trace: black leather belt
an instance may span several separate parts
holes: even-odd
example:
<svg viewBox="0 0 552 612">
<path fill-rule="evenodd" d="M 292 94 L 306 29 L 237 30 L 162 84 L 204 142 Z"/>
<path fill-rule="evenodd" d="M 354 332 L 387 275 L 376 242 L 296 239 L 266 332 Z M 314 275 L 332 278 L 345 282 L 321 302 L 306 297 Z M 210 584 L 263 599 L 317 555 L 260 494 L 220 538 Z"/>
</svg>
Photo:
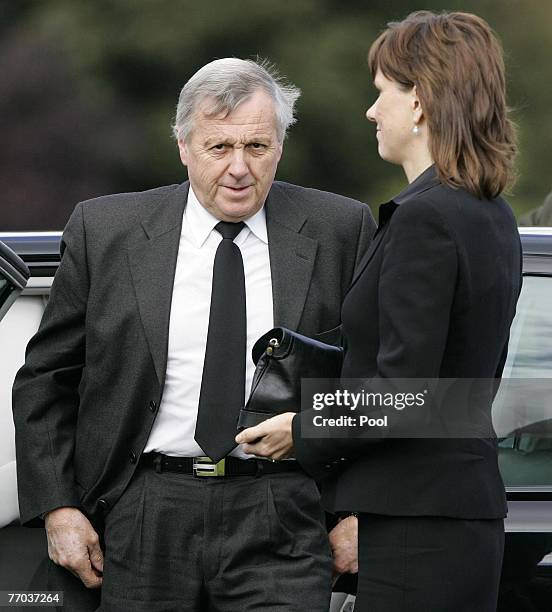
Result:
<svg viewBox="0 0 552 612">
<path fill-rule="evenodd" d="M 289 471 L 297 471 L 301 469 L 297 461 L 293 460 L 287 460 L 279 462 L 273 462 L 269 460 L 257 459 L 241 459 L 233 457 L 227 457 L 215 464 L 207 457 L 178 457 L 168 456 L 161 453 L 146 453 L 141 456 L 140 465 L 153 468 L 157 472 L 172 472 L 192 475 L 198 477 L 247 476 L 257 476 Z"/>
</svg>

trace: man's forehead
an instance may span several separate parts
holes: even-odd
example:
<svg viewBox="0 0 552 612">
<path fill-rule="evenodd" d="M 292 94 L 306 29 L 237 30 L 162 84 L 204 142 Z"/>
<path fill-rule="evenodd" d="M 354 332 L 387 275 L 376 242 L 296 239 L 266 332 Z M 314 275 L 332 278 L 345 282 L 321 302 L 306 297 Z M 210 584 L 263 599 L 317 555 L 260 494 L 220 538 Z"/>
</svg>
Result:
<svg viewBox="0 0 552 612">
<path fill-rule="evenodd" d="M 192 132 L 198 135 L 203 140 L 208 140 L 224 138 L 244 139 L 255 138 L 273 139 L 277 134 L 276 118 L 270 115 L 234 116 L 231 114 L 224 118 L 218 117 L 211 117 L 204 115 L 196 116 Z"/>
<path fill-rule="evenodd" d="M 221 128 L 236 126 L 252 127 L 257 126 L 265 126 L 272 127 L 276 122 L 275 115 L 266 113 L 262 114 L 257 113 L 251 114 L 242 114 L 238 115 L 230 112 L 227 116 L 210 116 L 205 114 L 196 116 L 196 123 L 208 126 L 217 126 Z"/>
<path fill-rule="evenodd" d="M 197 141 L 205 144 L 221 142 L 225 142 L 232 143 L 236 142 L 261 141 L 271 142 L 277 137 L 275 126 L 271 123 L 259 124 L 228 125 L 226 124 L 208 123 L 199 125 L 191 132 L 196 134 Z"/>
<path fill-rule="evenodd" d="M 269 95 L 261 90 L 259 90 L 241 102 L 232 110 L 224 109 L 217 111 L 218 102 L 212 97 L 207 97 L 198 103 L 195 112 L 195 119 L 200 121 L 221 124 L 226 124 L 245 125 L 259 123 L 271 123 L 276 121 L 276 114 L 273 100 Z"/>
</svg>

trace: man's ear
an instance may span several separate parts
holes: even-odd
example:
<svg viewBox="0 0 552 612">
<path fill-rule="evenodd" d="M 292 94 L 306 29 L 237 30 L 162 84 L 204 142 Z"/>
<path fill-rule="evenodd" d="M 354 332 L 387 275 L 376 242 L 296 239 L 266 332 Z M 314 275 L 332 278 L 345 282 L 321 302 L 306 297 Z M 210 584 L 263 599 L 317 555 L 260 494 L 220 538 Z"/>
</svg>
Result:
<svg viewBox="0 0 552 612">
<path fill-rule="evenodd" d="M 424 117 L 424 115 L 420 100 L 418 96 L 416 86 L 414 86 L 412 90 L 412 98 L 411 105 L 413 113 L 413 119 L 415 124 L 419 124 Z"/>
<path fill-rule="evenodd" d="M 188 166 L 188 156 L 189 158 L 188 146 L 186 142 L 184 140 L 178 139 L 178 145 L 180 157 L 181 161 L 184 166 Z"/>
</svg>

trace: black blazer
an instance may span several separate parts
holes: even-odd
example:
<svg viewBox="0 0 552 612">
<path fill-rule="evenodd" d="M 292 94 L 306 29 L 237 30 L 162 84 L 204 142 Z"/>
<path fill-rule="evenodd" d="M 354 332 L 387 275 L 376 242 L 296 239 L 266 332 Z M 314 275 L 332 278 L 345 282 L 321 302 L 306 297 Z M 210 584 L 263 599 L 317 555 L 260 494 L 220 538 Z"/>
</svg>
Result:
<svg viewBox="0 0 552 612">
<path fill-rule="evenodd" d="M 380 207 L 380 224 L 375 237 L 357 271 L 342 308 L 343 332 L 347 345 L 342 374 L 343 378 L 500 378 L 504 364 L 510 328 L 521 286 L 521 245 L 513 214 L 504 199 L 480 200 L 461 189 L 453 189 L 438 182 L 433 165 L 392 201 Z M 505 516 L 506 508 L 504 489 L 497 463 L 495 439 L 439 439 L 329 440 L 301 437 L 299 417 L 293 423 L 296 455 L 305 469 L 323 482 L 323 499 L 328 511 L 352 510 L 392 515 L 430 515 L 466 518 L 497 518 Z M 491 395 L 485 409 L 490 413 Z"/>
<path fill-rule="evenodd" d="M 79 506 L 94 520 L 100 521 L 121 495 L 136 467 L 137 460 L 145 446 L 163 394 L 167 355 L 170 306 L 183 213 L 189 188 L 189 182 L 144 192 L 106 196 L 78 204 L 65 230 L 62 243 L 63 256 L 39 330 L 28 346 L 26 361 L 16 377 L 13 394 L 19 498 L 22 522 L 27 522 L 50 509 L 67 505 Z M 276 182 L 270 190 L 266 206 L 275 323 L 314 337 L 339 326 L 341 305 L 358 261 L 365 252 L 375 226 L 368 206 L 338 195 Z"/>
</svg>

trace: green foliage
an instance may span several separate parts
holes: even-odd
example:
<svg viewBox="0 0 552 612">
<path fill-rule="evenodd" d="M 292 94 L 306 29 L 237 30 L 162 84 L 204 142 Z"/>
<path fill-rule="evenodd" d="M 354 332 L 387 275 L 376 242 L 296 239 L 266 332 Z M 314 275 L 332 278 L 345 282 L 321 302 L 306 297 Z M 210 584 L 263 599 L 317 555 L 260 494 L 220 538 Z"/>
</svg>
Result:
<svg viewBox="0 0 552 612">
<path fill-rule="evenodd" d="M 180 87 L 202 65 L 215 58 L 228 56 L 268 58 L 285 76 L 304 91 L 298 105 L 298 124 L 292 128 L 279 170 L 279 179 L 341 192 L 365 200 L 374 206 L 391 197 L 406 183 L 401 170 L 378 159 L 374 129 L 363 116 L 374 95 L 365 58 L 370 44 L 389 20 L 400 19 L 421 6 L 415 1 L 393 0 L 389 2 L 306 0 L 276 2 L 265 0 L 94 0 L 44 0 L 0 4 L 4 18 L 1 32 L 10 33 L 11 45 L 16 38 L 37 36 L 63 56 L 66 87 L 50 93 L 61 105 L 68 90 L 77 90 L 82 122 L 109 112 L 118 114 L 102 121 L 103 129 L 92 130 L 86 162 L 95 154 L 106 163 L 103 179 L 82 188 L 79 197 L 94 195 L 107 184 L 113 189 L 136 190 L 183 180 L 185 175 L 169 130 Z M 519 182 L 510 198 L 518 214 L 538 205 L 552 186 L 549 176 L 552 119 L 549 112 L 552 3 L 535 0 L 466 0 L 458 2 L 427 1 L 423 8 L 473 11 L 487 19 L 500 35 L 506 52 L 511 102 L 520 134 Z M 62 189 L 56 200 L 66 212 L 75 204 Z M 43 102 L 39 93 L 30 101 L 40 113 Z M 56 73 L 59 67 L 51 65 L 44 69 Z M 17 110 L 10 121 L 18 121 Z"/>
</svg>

